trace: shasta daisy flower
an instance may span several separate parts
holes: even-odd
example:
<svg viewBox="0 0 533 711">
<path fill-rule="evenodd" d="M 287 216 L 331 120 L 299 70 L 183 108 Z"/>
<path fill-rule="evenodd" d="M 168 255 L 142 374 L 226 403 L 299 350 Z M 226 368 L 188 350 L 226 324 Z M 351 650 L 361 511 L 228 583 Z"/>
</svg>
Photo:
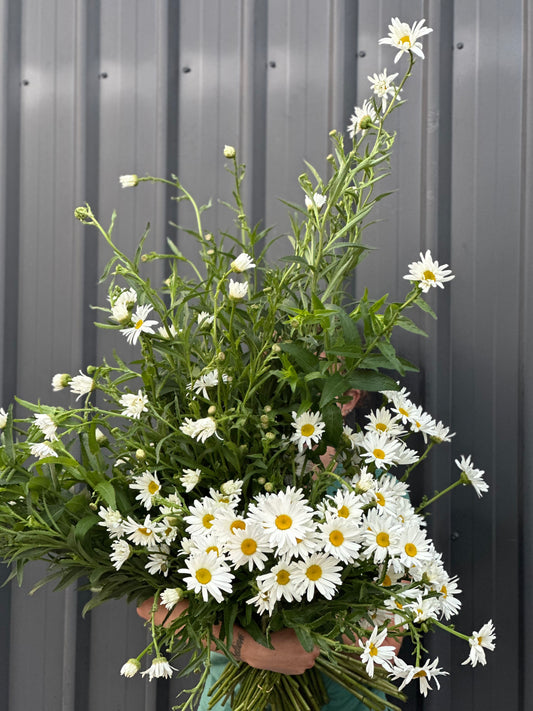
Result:
<svg viewBox="0 0 533 711">
<path fill-rule="evenodd" d="M 329 600 L 335 595 L 338 586 L 342 584 L 340 573 L 342 569 L 338 564 L 338 559 L 325 553 L 315 553 L 296 563 L 296 570 L 294 574 L 294 578 L 295 584 L 300 586 L 302 595 L 306 596 L 309 602 L 313 599 L 316 591 L 324 597 Z"/>
<path fill-rule="evenodd" d="M 291 436 L 290 441 L 296 443 L 300 454 L 304 451 L 305 446 L 311 447 L 315 443 L 319 442 L 325 430 L 325 424 L 323 423 L 321 413 L 308 411 L 298 416 L 293 410 L 292 414 L 293 420 L 292 427 L 296 430 Z"/>
<path fill-rule="evenodd" d="M 42 441 L 41 443 L 35 443 L 30 446 L 30 453 L 34 456 L 43 459 L 49 457 L 58 457 L 57 452 L 51 447 Z"/>
<path fill-rule="evenodd" d="M 170 569 L 169 562 L 169 556 L 164 553 L 153 553 L 148 556 L 148 560 L 145 566 L 146 570 L 152 575 L 159 573 L 163 574 L 165 577 L 168 576 L 169 570 Z"/>
<path fill-rule="evenodd" d="M 199 481 L 201 476 L 201 469 L 192 469 L 188 468 L 183 470 L 183 474 L 180 478 L 180 481 L 184 488 L 187 493 L 191 492 Z"/>
<path fill-rule="evenodd" d="M 0 408 L 0 429 L 2 429 L 6 426 L 7 422 L 7 412 L 2 408 Z"/>
<path fill-rule="evenodd" d="M 57 426 L 53 420 L 49 415 L 45 414 L 34 414 L 35 420 L 35 424 L 38 428 L 44 435 L 46 440 L 53 441 L 57 441 L 56 430 L 57 432 Z"/>
<path fill-rule="evenodd" d="M 54 392 L 57 392 L 63 389 L 70 383 L 71 377 L 68 373 L 58 373 L 53 376 L 51 384 Z"/>
<path fill-rule="evenodd" d="M 412 282 L 417 282 L 423 293 L 428 292 L 431 287 L 437 287 L 444 288 L 444 283 L 453 279 L 454 277 L 447 264 L 441 265 L 432 259 L 430 250 L 427 250 L 425 254 L 420 253 L 420 261 L 414 262 L 408 265 L 409 273 L 402 277 Z"/>
<path fill-rule="evenodd" d="M 230 299 L 235 300 L 240 300 L 246 298 L 248 295 L 248 284 L 245 282 L 238 282 L 230 278 L 228 289 L 228 295 Z"/>
<path fill-rule="evenodd" d="M 130 557 L 131 551 L 130 545 L 124 540 L 120 540 L 112 543 L 111 547 L 112 551 L 109 556 L 114 568 L 118 571 L 122 566 L 128 559 Z"/>
<path fill-rule="evenodd" d="M 196 536 L 205 534 L 209 532 L 213 524 L 215 517 L 214 515 L 216 504 L 210 499 L 206 497 L 204 499 L 196 501 L 189 506 L 189 515 L 184 517 L 184 521 L 187 523 L 186 530 L 191 536 Z"/>
<path fill-rule="evenodd" d="M 124 334 L 129 344 L 136 344 L 141 333 L 155 334 L 152 326 L 157 324 L 158 320 L 147 320 L 148 314 L 153 310 L 151 306 L 147 305 L 144 305 L 137 308 L 137 310 L 133 313 L 131 319 L 134 326 L 119 330 Z"/>
<path fill-rule="evenodd" d="M 183 423 L 179 428 L 183 433 L 203 443 L 210 437 L 216 433 L 217 425 L 216 421 L 211 417 L 201 418 L 195 421 L 186 417 Z"/>
<path fill-rule="evenodd" d="M 182 588 L 167 588 L 162 591 L 160 597 L 160 601 L 168 610 L 172 610 L 178 602 L 182 600 L 184 596 Z"/>
<path fill-rule="evenodd" d="M 397 463 L 397 455 L 402 446 L 402 442 L 388 437 L 386 433 L 381 433 L 369 431 L 365 435 L 361 442 L 360 446 L 364 450 L 360 455 L 367 465 L 373 463 L 377 468 L 384 469 L 393 466 Z"/>
<path fill-rule="evenodd" d="M 183 581 L 188 589 L 196 593 L 201 593 L 203 599 L 206 603 L 211 595 L 218 603 L 222 603 L 224 599 L 224 593 L 232 593 L 232 581 L 234 577 L 227 565 L 213 552 L 202 552 L 195 555 L 191 555 L 185 562 L 186 567 L 179 569 L 178 573 L 184 573 Z"/>
<path fill-rule="evenodd" d="M 125 322 L 129 322 L 130 318 L 131 309 L 137 300 L 137 292 L 132 288 L 130 288 L 121 292 L 117 298 L 111 303 L 111 315 L 113 319 L 119 323 Z"/>
<path fill-rule="evenodd" d="M 149 681 L 155 678 L 168 678 L 172 677 L 174 669 L 170 665 L 166 658 L 167 657 L 159 656 L 152 660 L 151 666 L 140 674 L 143 676 L 148 675 Z"/>
<path fill-rule="evenodd" d="M 366 76 L 371 85 L 371 88 L 374 93 L 381 101 L 382 110 L 386 111 L 389 96 L 393 97 L 397 88 L 392 83 L 399 73 L 397 73 L 388 76 L 386 67 L 382 73 L 375 73 L 371 76 Z"/>
<path fill-rule="evenodd" d="M 295 600 L 299 602 L 302 598 L 299 588 L 295 580 L 295 575 L 297 572 L 296 564 L 282 561 L 274 566 L 270 572 L 257 577 L 257 583 L 260 591 L 268 593 L 274 601 L 278 601 L 283 598 L 289 602 Z"/>
<path fill-rule="evenodd" d="M 141 667 L 139 660 L 135 658 L 131 658 L 121 667 L 120 674 L 127 678 L 131 678 L 137 674 Z"/>
<path fill-rule="evenodd" d="M 405 52 L 412 52 L 418 55 L 419 57 L 424 58 L 421 41 L 419 43 L 420 38 L 432 32 L 432 28 L 424 27 L 425 19 L 416 22 L 411 26 L 405 22 L 401 22 L 397 17 L 391 19 L 391 23 L 388 28 L 389 32 L 388 37 L 379 39 L 379 44 L 387 44 L 400 50 L 395 55 L 394 62 L 396 63 Z"/>
<path fill-rule="evenodd" d="M 267 559 L 267 554 L 272 552 L 263 528 L 257 523 L 249 522 L 245 529 L 235 529 L 233 534 L 227 541 L 226 546 L 229 556 L 235 567 L 247 565 L 250 572 L 255 567 L 259 570 L 263 570 Z"/>
<path fill-rule="evenodd" d="M 377 115 L 371 102 L 366 99 L 361 107 L 355 107 L 354 112 L 350 119 L 350 123 L 347 128 L 349 136 L 353 139 L 357 133 L 361 132 L 363 134 L 377 121 Z"/>
<path fill-rule="evenodd" d="M 188 386 L 188 389 L 192 389 L 196 394 L 201 394 L 204 398 L 208 399 L 209 396 L 206 388 L 217 387 L 221 378 L 222 382 L 228 382 L 228 376 L 223 373 L 220 379 L 219 374 L 217 368 L 202 375 L 193 383 Z"/>
<path fill-rule="evenodd" d="M 359 527 L 355 526 L 352 520 L 326 514 L 326 520 L 318 525 L 320 533 L 319 538 L 319 542 L 324 552 L 345 563 L 351 563 L 355 560 L 360 549 L 361 533 Z"/>
<path fill-rule="evenodd" d="M 441 611 L 446 620 L 458 613 L 461 607 L 461 602 L 458 598 L 457 595 L 462 592 L 457 585 L 458 580 L 457 577 L 450 578 L 447 576 L 446 580 L 441 583 L 436 589 L 441 595 L 438 601 L 440 606 Z"/>
<path fill-rule="evenodd" d="M 214 316 L 205 311 L 203 311 L 198 314 L 197 319 L 197 323 L 199 327 L 206 327 L 212 324 L 214 320 Z"/>
<path fill-rule="evenodd" d="M 455 463 L 461 471 L 461 476 L 465 484 L 471 484 L 474 488 L 478 497 L 480 498 L 484 492 L 488 491 L 489 486 L 483 479 L 484 470 L 475 469 L 471 461 L 471 457 L 470 455 L 466 458 L 462 455 L 460 460 L 455 460 Z"/>
<path fill-rule="evenodd" d="M 398 421 L 399 419 L 398 415 L 394 415 L 386 408 L 384 407 L 372 412 L 366 416 L 369 422 L 365 427 L 365 430 L 386 434 L 391 437 L 398 437 L 404 435 L 405 431 Z"/>
<path fill-rule="evenodd" d="M 378 511 L 374 510 L 370 510 L 367 514 L 362 526 L 362 535 L 364 550 L 364 555 L 368 558 L 372 558 L 376 564 L 383 563 L 388 556 L 393 556 L 399 553 L 399 545 L 398 547 L 400 528 L 397 521 L 392 517 L 386 514 L 380 515 Z"/>
<path fill-rule="evenodd" d="M 241 273 L 245 271 L 250 269 L 254 269 L 256 266 L 253 260 L 247 253 L 243 252 L 238 255 L 231 263 L 231 267 L 234 272 Z"/>
<path fill-rule="evenodd" d="M 139 523 L 129 516 L 123 525 L 125 534 L 133 544 L 148 547 L 153 546 L 159 542 L 159 537 L 157 529 L 150 517 L 150 515 L 147 515 L 143 523 Z"/>
<path fill-rule="evenodd" d="M 323 206 L 326 202 L 327 198 L 323 195 L 319 193 L 315 192 L 311 199 L 307 194 L 304 199 L 305 205 L 307 210 L 311 210 L 315 207 L 319 212 Z"/>
<path fill-rule="evenodd" d="M 368 676 L 373 677 L 375 664 L 382 666 L 391 672 L 392 667 L 389 661 L 396 656 L 395 647 L 387 645 L 383 645 L 388 633 L 387 627 L 379 633 L 378 627 L 374 627 L 371 636 L 363 645 L 363 651 L 361 655 L 361 661 L 366 664 L 366 672 Z"/>
<path fill-rule="evenodd" d="M 256 503 L 250 505 L 248 514 L 249 518 L 262 526 L 271 546 L 277 549 L 278 554 L 284 555 L 296 553 L 297 539 L 303 539 L 314 530 L 312 508 L 299 499 L 298 493 L 287 487 L 286 491 L 266 496 Z"/>
<path fill-rule="evenodd" d="M 146 471 L 139 476 L 135 477 L 134 482 L 130 484 L 130 488 L 139 491 L 136 497 L 147 510 L 150 510 L 153 504 L 153 497 L 160 492 L 161 486 L 156 473 Z"/>
<path fill-rule="evenodd" d="M 127 174 L 119 176 L 119 181 L 122 188 L 134 187 L 138 184 L 139 180 L 138 176 L 135 174 Z"/>
<path fill-rule="evenodd" d="M 147 411 L 148 398 L 143 393 L 140 389 L 137 394 L 129 393 L 122 395 L 118 402 L 125 408 L 121 414 L 124 416 L 134 419 L 140 419 L 141 414 Z"/>
<path fill-rule="evenodd" d="M 419 679 L 419 690 L 425 697 L 431 688 L 429 683 L 433 678 L 440 689 L 440 684 L 436 676 L 445 675 L 449 673 L 438 668 L 438 657 L 431 663 L 428 659 L 422 667 L 410 665 L 397 657 L 394 662 L 394 667 L 391 672 L 391 676 L 395 679 L 404 679 L 398 690 L 401 690 L 414 679 Z"/>
<path fill-rule="evenodd" d="M 411 522 L 402 528 L 399 533 L 398 546 L 400 551 L 399 558 L 402 564 L 408 568 L 422 564 L 427 561 L 432 560 L 433 552 L 430 546 L 430 542 L 427 538 L 426 534 L 415 522 Z"/>
<path fill-rule="evenodd" d="M 80 374 L 75 376 L 71 379 L 69 384 L 71 392 L 78 395 L 77 400 L 82 396 L 89 393 L 93 390 L 94 386 L 94 380 L 90 376 L 83 374 L 81 370 L 79 372 Z"/>
<path fill-rule="evenodd" d="M 485 666 L 486 662 L 485 649 L 492 651 L 495 649 L 495 630 L 491 619 L 478 631 L 474 631 L 469 639 L 470 649 L 470 653 L 468 657 L 462 664 L 470 664 L 474 667 L 479 663 Z"/>
<path fill-rule="evenodd" d="M 111 538 L 120 538 L 124 533 L 122 516 L 120 512 L 109 507 L 105 508 L 101 506 L 99 510 L 98 514 L 102 520 L 98 525 L 105 527 Z"/>
</svg>

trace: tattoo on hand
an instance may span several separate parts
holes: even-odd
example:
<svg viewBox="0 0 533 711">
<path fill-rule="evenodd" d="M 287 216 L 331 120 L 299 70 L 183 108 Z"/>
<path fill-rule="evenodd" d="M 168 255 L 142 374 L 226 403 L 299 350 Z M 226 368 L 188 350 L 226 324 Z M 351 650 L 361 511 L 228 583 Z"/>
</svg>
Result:
<svg viewBox="0 0 533 711">
<path fill-rule="evenodd" d="M 237 637 L 233 645 L 233 655 L 237 661 L 241 661 L 241 652 L 244 641 L 244 636 L 242 633 L 238 633 Z"/>
</svg>

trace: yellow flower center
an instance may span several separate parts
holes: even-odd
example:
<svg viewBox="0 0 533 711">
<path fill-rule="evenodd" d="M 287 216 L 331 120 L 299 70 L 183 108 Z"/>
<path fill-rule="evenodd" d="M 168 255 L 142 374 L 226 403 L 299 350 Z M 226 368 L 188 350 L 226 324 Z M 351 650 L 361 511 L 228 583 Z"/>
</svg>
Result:
<svg viewBox="0 0 533 711">
<path fill-rule="evenodd" d="M 139 319 L 136 323 L 134 328 L 138 330 L 143 324 L 143 319 Z"/>
<path fill-rule="evenodd" d="M 440 592 L 442 593 L 445 598 L 446 598 L 448 594 L 447 587 L 444 585 L 443 585 Z"/>
<path fill-rule="evenodd" d="M 389 535 L 385 532 L 380 532 L 376 537 L 376 542 L 379 546 L 384 547 L 388 547 L 390 544 L 390 540 Z"/>
<path fill-rule="evenodd" d="M 409 416 L 409 412 L 404 408 L 400 407 L 399 409 L 398 407 L 398 412 L 404 416 L 408 417 Z"/>
<path fill-rule="evenodd" d="M 307 568 L 306 572 L 306 576 L 312 581 L 316 581 L 320 579 L 322 575 L 322 568 L 318 565 L 312 565 Z"/>
<path fill-rule="evenodd" d="M 150 481 L 150 482 L 148 486 L 148 492 L 152 495 L 153 495 L 158 492 L 160 487 L 159 486 L 155 481 Z"/>
<path fill-rule="evenodd" d="M 386 501 L 385 498 L 381 492 L 378 492 L 374 495 L 376 495 L 376 499 L 378 504 L 381 506 L 385 506 Z"/>
<path fill-rule="evenodd" d="M 142 535 L 147 536 L 147 537 L 152 535 L 152 529 L 144 527 L 139 527 L 138 530 Z"/>
<path fill-rule="evenodd" d="M 385 453 L 382 449 L 376 448 L 373 450 L 373 454 L 376 459 L 384 459 L 385 457 Z"/>
<path fill-rule="evenodd" d="M 371 643 L 369 648 L 369 652 L 370 656 L 374 657 L 378 655 L 378 648 L 372 643 Z"/>
<path fill-rule="evenodd" d="M 411 543 L 407 543 L 404 548 L 404 549 L 406 553 L 409 557 L 415 557 L 417 554 L 417 549 L 415 545 Z"/>
<path fill-rule="evenodd" d="M 207 554 L 208 553 L 211 552 L 215 552 L 218 557 L 220 554 L 220 552 L 217 546 L 211 546 L 206 549 Z"/>
<path fill-rule="evenodd" d="M 257 543 L 254 539 L 248 538 L 242 541 L 241 546 L 241 551 L 246 555 L 252 555 L 256 552 L 257 548 Z"/>
<path fill-rule="evenodd" d="M 392 581 L 389 575 L 387 573 L 384 578 L 382 584 L 384 587 L 388 587 L 392 585 Z"/>
<path fill-rule="evenodd" d="M 290 579 L 290 575 L 288 571 L 286 570 L 281 570 L 277 573 L 276 578 L 276 580 L 279 585 L 287 585 Z"/>
<path fill-rule="evenodd" d="M 285 514 L 282 514 L 276 517 L 275 523 L 276 527 L 281 530 L 285 530 L 289 529 L 292 525 L 292 521 L 291 517 Z"/>
<path fill-rule="evenodd" d="M 330 532 L 329 536 L 329 540 L 332 545 L 336 547 L 340 546 L 343 544 L 344 540 L 344 536 L 342 532 L 338 530 L 334 530 Z"/>
<path fill-rule="evenodd" d="M 196 571 L 195 576 L 197 580 L 200 584 L 204 585 L 208 584 L 211 580 L 212 576 L 209 570 L 205 568 L 201 568 Z"/>
<path fill-rule="evenodd" d="M 230 530 L 232 534 L 234 534 L 236 530 L 245 530 L 246 526 L 245 522 L 241 520 L 235 520 L 230 526 Z"/>
<path fill-rule="evenodd" d="M 421 669 L 413 675 L 413 678 L 427 677 L 427 673 L 422 669 Z"/>
<path fill-rule="evenodd" d="M 308 424 L 304 424 L 301 428 L 301 432 L 302 436 L 307 437 L 308 437 L 312 436 L 315 430 L 315 428 L 313 424 L 307 423 Z"/>
<path fill-rule="evenodd" d="M 348 518 L 350 513 L 348 507 L 347 508 L 344 504 L 339 510 L 338 508 L 338 515 L 339 517 Z"/>
<path fill-rule="evenodd" d="M 376 429 L 383 432 L 387 431 L 387 426 L 383 423 L 380 422 L 375 425 Z"/>
<path fill-rule="evenodd" d="M 399 39 L 401 44 L 407 44 L 410 48 L 411 44 L 411 41 L 409 35 L 406 35 Z"/>
<path fill-rule="evenodd" d="M 430 270 L 425 270 L 423 274 L 425 280 L 431 281 L 435 281 L 436 279 L 435 274 Z"/>
<path fill-rule="evenodd" d="M 202 524 L 206 529 L 210 529 L 212 526 L 212 521 L 214 520 L 214 516 L 213 515 L 208 513 L 203 516 L 202 520 Z"/>
</svg>

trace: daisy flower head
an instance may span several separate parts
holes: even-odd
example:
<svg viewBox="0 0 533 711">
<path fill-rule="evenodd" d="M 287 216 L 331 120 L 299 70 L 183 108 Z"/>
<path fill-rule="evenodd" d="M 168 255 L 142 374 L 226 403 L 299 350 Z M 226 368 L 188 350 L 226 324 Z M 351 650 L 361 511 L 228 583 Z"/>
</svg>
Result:
<svg viewBox="0 0 533 711">
<path fill-rule="evenodd" d="M 240 282 L 230 279 L 228 289 L 228 294 L 229 298 L 235 301 L 245 299 L 248 295 L 248 284 L 245 282 Z"/>
<path fill-rule="evenodd" d="M 156 473 L 147 471 L 134 478 L 134 482 L 130 484 L 130 488 L 138 491 L 139 492 L 135 498 L 140 501 L 143 506 L 148 510 L 150 510 L 153 504 L 153 497 L 161 491 L 161 485 Z"/>
<path fill-rule="evenodd" d="M 198 483 L 201 477 L 201 469 L 194 469 L 188 468 L 183 470 L 183 475 L 180 477 L 180 481 L 185 490 L 185 492 L 190 493 Z"/>
<path fill-rule="evenodd" d="M 176 338 L 178 332 L 173 323 L 168 325 L 160 326 L 157 332 L 160 337 L 167 339 L 172 338 Z"/>
<path fill-rule="evenodd" d="M 45 438 L 50 441 L 57 441 L 56 430 L 57 432 L 57 426 L 53 420 L 49 415 L 45 414 L 35 414 L 35 424 L 38 428 L 43 434 Z"/>
<path fill-rule="evenodd" d="M 137 658 L 131 658 L 121 667 L 120 674 L 127 678 L 131 678 L 137 674 L 141 667 L 141 664 Z"/>
<path fill-rule="evenodd" d="M 205 328 L 212 324 L 214 320 L 214 316 L 205 311 L 201 311 L 197 316 L 197 323 L 200 328 Z"/>
<path fill-rule="evenodd" d="M 119 176 L 119 181 L 122 188 L 134 187 L 138 184 L 139 180 L 138 176 L 135 174 L 127 174 Z"/>
<path fill-rule="evenodd" d="M 209 399 L 207 388 L 216 387 L 221 379 L 224 382 L 228 382 L 228 376 L 224 373 L 220 378 L 217 368 L 202 375 L 193 383 L 188 386 L 188 389 L 192 390 L 197 394 L 201 394 L 204 398 Z"/>
<path fill-rule="evenodd" d="M 379 40 L 379 44 L 387 44 L 399 50 L 395 56 L 394 61 L 396 64 L 404 52 L 411 52 L 417 55 L 423 59 L 424 55 L 420 38 L 432 32 L 432 28 L 424 27 L 425 19 L 416 22 L 411 26 L 405 22 L 401 22 L 398 17 L 391 18 L 391 23 L 388 28 L 390 32 L 388 36 Z"/>
<path fill-rule="evenodd" d="M 382 73 L 375 73 L 371 76 L 366 77 L 370 83 L 373 92 L 381 101 L 381 106 L 383 111 L 386 111 L 389 95 L 392 99 L 396 91 L 396 87 L 392 83 L 399 73 L 396 73 L 388 76 L 386 67 Z"/>
<path fill-rule="evenodd" d="M 399 543 L 400 527 L 397 521 L 391 516 L 385 514 L 381 514 L 374 509 L 368 511 L 362 527 L 362 544 L 364 548 L 364 554 L 366 558 L 372 558 L 376 564 L 383 563 L 388 556 L 392 557 L 399 554 Z"/>
<path fill-rule="evenodd" d="M 167 610 L 172 610 L 178 602 L 180 602 L 184 597 L 184 592 L 182 588 L 167 588 L 162 591 L 160 598 L 160 602 L 165 606 Z"/>
<path fill-rule="evenodd" d="M 152 576 L 158 573 L 162 574 L 167 578 L 170 568 L 169 560 L 170 560 L 168 555 L 164 553 L 154 553 L 149 555 L 145 568 Z"/>
<path fill-rule="evenodd" d="M 385 469 L 389 467 L 397 464 L 397 457 L 403 443 L 397 439 L 392 439 L 385 433 L 369 431 L 365 435 L 361 442 L 361 456 L 367 465 L 372 464 L 381 469 Z"/>
<path fill-rule="evenodd" d="M 109 556 L 114 568 L 118 571 L 122 566 L 128 559 L 130 557 L 131 551 L 130 545 L 124 540 L 114 541 L 111 546 L 112 550 Z"/>
<path fill-rule="evenodd" d="M 71 380 L 70 374 L 66 373 L 58 373 L 53 376 L 51 384 L 54 392 L 57 392 L 67 387 Z"/>
<path fill-rule="evenodd" d="M 399 422 L 399 416 L 393 414 L 386 408 L 384 407 L 372 412 L 366 416 L 369 421 L 365 426 L 365 430 L 370 431 L 374 431 L 380 433 L 384 433 L 391 437 L 398 437 L 404 435 L 405 431 Z"/>
<path fill-rule="evenodd" d="M 184 521 L 187 523 L 186 530 L 191 536 L 200 536 L 209 533 L 213 525 L 215 518 L 214 512 L 217 504 L 207 497 L 205 497 L 201 500 L 198 500 L 189 506 L 189 515 L 184 517 Z"/>
<path fill-rule="evenodd" d="M 131 393 L 127 393 L 121 396 L 119 402 L 124 408 L 121 414 L 122 416 L 129 417 L 133 419 L 140 419 L 141 414 L 148 411 L 148 399 L 140 389 L 137 394 Z"/>
<path fill-rule="evenodd" d="M 306 209 L 309 211 L 314 209 L 315 207 L 319 212 L 326 202 L 327 198 L 323 195 L 321 193 L 315 192 L 312 197 L 312 198 L 307 195 L 305 195 L 304 201 Z"/>
<path fill-rule="evenodd" d="M 147 305 L 143 305 L 138 307 L 136 311 L 132 314 L 131 319 L 134 325 L 120 330 L 120 332 L 124 334 L 129 344 L 136 344 L 141 333 L 155 334 L 155 333 L 152 327 L 159 322 L 155 320 L 148 320 L 147 317 L 149 313 L 153 310 L 151 306 Z"/>
<path fill-rule="evenodd" d="M 350 122 L 347 128 L 349 137 L 353 139 L 359 131 L 363 136 L 369 128 L 376 122 L 377 118 L 376 112 L 371 102 L 366 99 L 363 103 L 362 107 L 355 107 L 354 112 L 350 118 Z"/>
<path fill-rule="evenodd" d="M 98 513 L 99 516 L 102 520 L 98 525 L 105 527 L 111 538 L 119 538 L 124 534 L 122 514 L 118 511 L 109 507 L 105 508 L 101 506 Z"/>
<path fill-rule="evenodd" d="M 431 561 L 433 554 L 433 550 L 427 537 L 425 531 L 420 528 L 415 522 L 411 522 L 402 527 L 399 533 L 398 546 L 400 551 L 399 560 L 407 569 Z"/>
<path fill-rule="evenodd" d="M 186 567 L 179 569 L 179 573 L 184 573 L 183 581 L 188 589 L 201 596 L 206 603 L 211 595 L 218 603 L 222 603 L 224 599 L 224 593 L 232 593 L 232 581 L 234 577 L 229 568 L 214 551 L 209 552 L 203 552 L 191 555 L 185 562 Z"/>
<path fill-rule="evenodd" d="M 401 690 L 414 679 L 418 679 L 419 683 L 419 690 L 426 698 L 428 691 L 431 691 L 430 680 L 434 679 L 438 689 L 441 687 L 437 677 L 440 675 L 447 675 L 449 673 L 438 668 L 438 657 L 431 663 L 428 659 L 422 667 L 408 664 L 399 658 L 395 658 L 394 667 L 391 672 L 391 676 L 395 679 L 404 679 L 398 689 Z"/>
<path fill-rule="evenodd" d="M 149 681 L 151 681 L 155 678 L 170 678 L 175 670 L 169 663 L 165 656 L 158 656 L 152 660 L 151 666 L 140 674 L 144 677 L 144 676 L 148 675 Z"/>
<path fill-rule="evenodd" d="M 457 596 L 462 592 L 458 585 L 458 578 L 456 577 L 450 578 L 447 576 L 446 580 L 436 587 L 437 592 L 439 592 L 441 596 L 438 601 L 440 606 L 440 610 L 445 619 L 447 620 L 459 613 L 462 603 Z"/>
<path fill-rule="evenodd" d="M 485 648 L 492 652 L 495 648 L 494 639 L 495 641 L 495 629 L 492 620 L 490 620 L 478 631 L 474 631 L 469 639 L 470 651 L 468 658 L 461 664 L 471 664 L 474 668 L 478 663 L 485 665 L 486 663 Z"/>
<path fill-rule="evenodd" d="M 213 417 L 201 418 L 195 421 L 186 417 L 183 424 L 179 428 L 183 433 L 191 437 L 197 441 L 203 443 L 210 437 L 216 434 L 217 424 Z"/>
<path fill-rule="evenodd" d="M 417 282 L 422 292 L 427 293 L 433 287 L 444 288 L 444 283 L 455 278 L 447 264 L 441 265 L 432 259 L 430 250 L 427 250 L 425 254 L 420 253 L 420 260 L 412 263 L 408 265 L 409 273 L 403 277 L 411 282 Z"/>
<path fill-rule="evenodd" d="M 431 434 L 431 439 L 437 443 L 450 442 L 455 435 L 455 433 L 450 432 L 450 428 L 446 426 L 440 421 L 435 424 L 435 425 L 433 430 Z"/>
<path fill-rule="evenodd" d="M 30 446 L 30 453 L 37 458 L 42 459 L 49 457 L 58 457 L 57 453 L 54 449 L 44 442 L 39 443 L 35 443 Z"/>
<path fill-rule="evenodd" d="M 300 453 L 304 452 L 304 447 L 310 447 L 314 444 L 318 443 L 322 437 L 325 429 L 325 425 L 320 412 L 315 413 L 310 411 L 305 412 L 300 415 L 293 411 L 292 413 L 293 421 L 290 425 L 296 430 L 291 436 L 290 441 L 296 444 Z"/>
<path fill-rule="evenodd" d="M 363 651 L 361 655 L 361 660 L 366 666 L 366 672 L 370 677 L 374 677 L 374 665 L 379 665 L 391 672 L 392 668 L 389 660 L 393 659 L 396 655 L 395 647 L 383 644 L 387 636 L 388 632 L 387 627 L 379 633 L 378 627 L 374 627 L 371 635 L 366 641 L 363 646 Z"/>
<path fill-rule="evenodd" d="M 271 597 L 272 603 L 272 607 L 275 602 L 284 599 L 290 602 L 295 601 L 300 602 L 302 597 L 299 584 L 296 581 L 298 569 L 295 563 L 282 561 L 273 566 L 270 572 L 261 575 L 257 577 L 257 583 L 260 591 L 267 593 Z"/>
<path fill-rule="evenodd" d="M 125 322 L 129 322 L 130 320 L 131 309 L 137 301 L 137 292 L 132 288 L 121 291 L 117 298 L 111 301 L 111 317 L 119 323 Z"/>
<path fill-rule="evenodd" d="M 471 460 L 471 454 L 467 457 L 461 456 L 461 460 L 455 460 L 455 463 L 461 471 L 461 478 L 464 484 L 469 484 L 473 486 L 479 499 L 484 492 L 488 491 L 489 486 L 483 479 L 484 470 L 475 469 Z"/>
<path fill-rule="evenodd" d="M 135 521 L 130 515 L 124 523 L 123 522 L 124 533 L 133 544 L 151 548 L 159 542 L 159 534 L 156 524 L 155 526 L 148 514 L 142 523 Z"/>
<path fill-rule="evenodd" d="M 251 256 L 246 253 L 242 252 L 232 261 L 230 265 L 232 270 L 237 273 L 241 273 L 247 270 L 257 268 Z"/>
<path fill-rule="evenodd" d="M 325 553 L 315 553 L 296 563 L 296 570 L 294 577 L 296 585 L 299 585 L 302 595 L 306 596 L 309 602 L 315 597 L 315 591 L 330 601 L 336 593 L 337 589 L 342 583 L 340 573 L 342 569 L 338 563 L 338 559 Z"/>
<path fill-rule="evenodd" d="M 93 390 L 94 386 L 94 379 L 87 375 L 83 374 L 81 370 L 78 372 L 81 374 L 72 377 L 69 384 L 71 393 L 78 395 L 77 400 L 84 395 L 89 394 Z"/>
<path fill-rule="evenodd" d="M 327 497 L 325 501 L 326 506 L 331 515 L 349 520 L 352 524 L 359 525 L 362 514 L 362 507 L 363 503 L 360 496 L 355 493 L 344 488 L 338 488 L 334 494 Z"/>
<path fill-rule="evenodd" d="M 408 495 L 409 487 L 405 482 L 401 482 L 393 476 L 388 474 L 383 474 L 377 481 L 373 491 L 374 498 L 376 503 L 378 513 L 386 512 L 391 515 L 397 516 L 398 510 L 398 505 L 402 502 L 406 501 L 405 497 Z"/>
<path fill-rule="evenodd" d="M 319 542 L 324 552 L 347 564 L 352 563 L 356 558 L 359 552 L 361 545 L 361 533 L 359 527 L 355 526 L 352 520 L 326 514 L 326 520 L 318 524 L 319 532 L 320 530 Z"/>
<path fill-rule="evenodd" d="M 227 540 L 226 547 L 229 557 L 236 568 L 247 565 L 250 572 L 254 567 L 259 570 L 263 570 L 269 553 L 271 553 L 272 549 L 269 544 L 263 528 L 257 523 L 252 522 L 247 525 L 245 529 L 235 529 L 233 535 Z"/>
</svg>

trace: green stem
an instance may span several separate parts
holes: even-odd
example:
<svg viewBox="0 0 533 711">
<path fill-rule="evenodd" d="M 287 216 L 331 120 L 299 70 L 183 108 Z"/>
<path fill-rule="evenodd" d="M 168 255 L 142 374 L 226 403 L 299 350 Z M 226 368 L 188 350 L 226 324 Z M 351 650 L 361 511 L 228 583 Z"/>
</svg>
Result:
<svg viewBox="0 0 533 711">
<path fill-rule="evenodd" d="M 419 459 L 408 468 L 403 475 L 400 480 L 402 482 L 407 480 L 412 470 L 418 466 L 424 459 L 426 459 L 435 443 L 434 441 L 431 441 L 424 452 Z"/>
<path fill-rule="evenodd" d="M 444 495 L 463 483 L 462 479 L 459 479 L 448 487 L 440 492 L 438 492 L 435 496 L 419 505 L 416 510 L 417 514 L 429 505 L 433 503 Z"/>
</svg>

